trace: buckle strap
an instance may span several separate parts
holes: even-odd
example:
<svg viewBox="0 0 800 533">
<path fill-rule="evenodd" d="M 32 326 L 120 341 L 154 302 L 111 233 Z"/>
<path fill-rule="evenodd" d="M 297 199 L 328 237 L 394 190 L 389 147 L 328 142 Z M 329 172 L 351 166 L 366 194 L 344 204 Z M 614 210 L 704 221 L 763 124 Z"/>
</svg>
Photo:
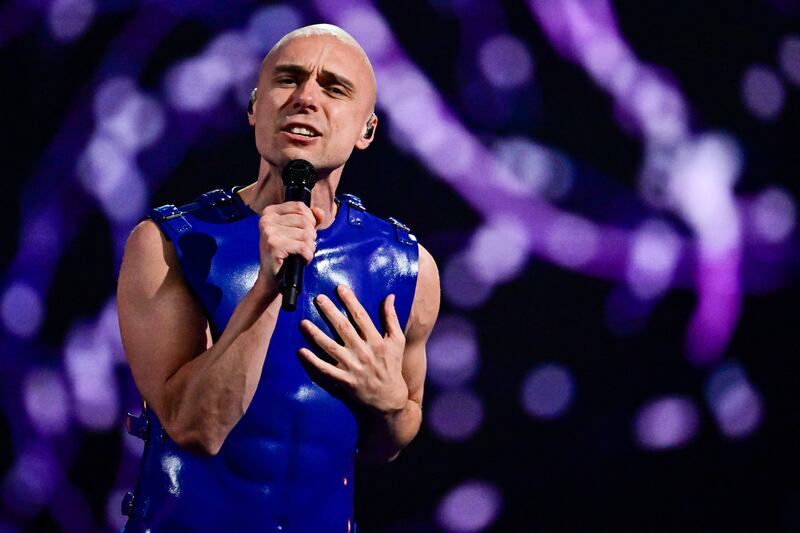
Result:
<svg viewBox="0 0 800 533">
<path fill-rule="evenodd" d="M 234 203 L 231 195 L 226 191 L 222 189 L 217 189 L 202 194 L 197 200 L 203 207 L 216 208 L 223 220 L 230 220 L 236 218 L 238 214 L 238 206 Z"/>
<path fill-rule="evenodd" d="M 364 223 L 364 214 L 366 210 L 361 200 L 357 196 L 350 194 L 342 194 L 341 196 L 342 200 L 346 203 L 348 212 L 347 217 L 348 223 L 355 226 L 363 227 Z"/>
<path fill-rule="evenodd" d="M 127 413 L 125 420 L 126 429 L 128 433 L 145 441 L 146 442 L 148 440 L 150 431 L 149 421 L 144 413 L 140 416 L 136 416 L 131 413 Z"/>
<path fill-rule="evenodd" d="M 192 228 L 191 225 L 183 215 L 185 213 L 172 204 L 168 204 L 151 210 L 149 215 L 156 223 L 167 223 L 176 233 L 182 233 Z"/>
<path fill-rule="evenodd" d="M 387 220 L 392 223 L 395 229 L 395 235 L 398 241 L 409 246 L 413 246 L 417 241 L 416 237 L 410 233 L 410 228 L 405 224 L 393 217 L 389 217 Z"/>
</svg>

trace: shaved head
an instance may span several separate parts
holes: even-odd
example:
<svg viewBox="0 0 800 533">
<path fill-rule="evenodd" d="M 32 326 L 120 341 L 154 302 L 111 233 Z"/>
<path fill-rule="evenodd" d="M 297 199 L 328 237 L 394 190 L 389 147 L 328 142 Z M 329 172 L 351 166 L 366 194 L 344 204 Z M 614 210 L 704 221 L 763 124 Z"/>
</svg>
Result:
<svg viewBox="0 0 800 533">
<path fill-rule="evenodd" d="M 317 168 L 339 174 L 354 148 L 366 149 L 372 141 L 378 120 L 374 111 L 376 100 L 376 84 L 373 69 L 365 52 L 353 37 L 339 27 L 327 24 L 318 24 L 293 30 L 277 42 L 264 59 L 259 76 L 258 89 L 254 96 L 248 120 L 255 128 L 257 148 L 263 159 L 272 167 L 280 169 L 291 159 L 307 159 Z"/>
<path fill-rule="evenodd" d="M 262 61 L 261 69 L 262 73 L 271 56 L 289 42 L 295 39 L 317 36 L 331 36 L 336 38 L 357 50 L 367 67 L 372 81 L 372 107 L 374 110 L 377 86 L 373 68 L 369 59 L 366 53 L 354 37 L 343 29 L 335 25 L 324 23 L 305 26 L 294 30 L 284 36 L 275 44 Z"/>
</svg>

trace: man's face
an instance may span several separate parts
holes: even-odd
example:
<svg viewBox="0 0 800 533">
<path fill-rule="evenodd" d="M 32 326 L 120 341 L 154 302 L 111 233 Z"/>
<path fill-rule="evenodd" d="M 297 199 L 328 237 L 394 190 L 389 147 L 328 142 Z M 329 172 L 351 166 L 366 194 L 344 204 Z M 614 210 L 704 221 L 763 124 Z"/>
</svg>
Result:
<svg viewBox="0 0 800 533">
<path fill-rule="evenodd" d="M 271 53 L 263 65 L 259 80 L 258 93 L 250 123 L 255 126 L 256 146 L 262 158 L 280 169 L 293 159 L 306 159 L 319 170 L 331 170 L 344 166 L 354 147 L 365 148 L 371 142 L 362 136 L 374 105 L 374 79 L 365 58 L 358 49 L 331 35 L 316 35 L 292 39 Z"/>
</svg>

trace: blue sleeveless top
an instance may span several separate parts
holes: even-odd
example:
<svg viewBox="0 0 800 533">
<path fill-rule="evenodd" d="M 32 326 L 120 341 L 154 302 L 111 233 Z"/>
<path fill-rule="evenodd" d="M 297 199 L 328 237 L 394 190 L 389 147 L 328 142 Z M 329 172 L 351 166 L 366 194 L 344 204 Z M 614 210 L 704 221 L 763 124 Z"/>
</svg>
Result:
<svg viewBox="0 0 800 533">
<path fill-rule="evenodd" d="M 340 208 L 332 225 L 317 232 L 317 246 L 313 261 L 305 267 L 302 291 L 295 312 L 281 311 L 268 348 L 260 381 L 248 410 L 232 430 L 216 456 L 201 456 L 178 447 L 166 433 L 153 410 L 146 407 L 141 417 L 127 416 L 128 431 L 146 440 L 136 490 L 125 497 L 122 512 L 128 516 L 125 532 L 240 531 L 355 532 L 353 513 L 353 471 L 357 451 L 359 407 L 333 382 L 301 363 L 296 351 L 303 346 L 329 361 L 329 356 L 304 336 L 298 324 L 306 317 L 334 339 L 341 341 L 312 300 L 323 292 L 345 313 L 335 289 L 340 283 L 350 286 L 382 334 L 381 302 L 392 292 L 402 328 L 406 326 L 415 291 L 418 268 L 417 241 L 406 226 L 392 218 L 384 220 L 367 213 L 358 197 L 343 194 L 336 198 Z M 194 203 L 179 207 L 168 205 L 154 209 L 149 216 L 175 246 L 184 277 L 206 312 L 214 341 L 219 338 L 237 304 L 254 284 L 259 267 L 259 216 L 243 203 L 235 188 L 229 192 L 217 190 L 203 194 Z"/>
</svg>

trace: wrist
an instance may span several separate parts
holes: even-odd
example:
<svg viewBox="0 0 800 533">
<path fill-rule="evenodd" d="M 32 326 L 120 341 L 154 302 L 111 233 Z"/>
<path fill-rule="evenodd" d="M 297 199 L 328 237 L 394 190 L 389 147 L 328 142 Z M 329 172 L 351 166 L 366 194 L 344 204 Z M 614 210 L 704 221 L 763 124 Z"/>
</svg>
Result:
<svg viewBox="0 0 800 533">
<path fill-rule="evenodd" d="M 251 290 L 258 298 L 268 304 L 270 302 L 279 294 L 279 287 L 277 279 L 273 276 L 264 273 L 264 269 L 260 268 L 259 269 L 256 280 Z"/>
<path fill-rule="evenodd" d="M 410 400 L 407 398 L 373 408 L 373 413 L 375 417 L 388 421 L 392 421 L 401 415 L 406 409 Z"/>
</svg>

